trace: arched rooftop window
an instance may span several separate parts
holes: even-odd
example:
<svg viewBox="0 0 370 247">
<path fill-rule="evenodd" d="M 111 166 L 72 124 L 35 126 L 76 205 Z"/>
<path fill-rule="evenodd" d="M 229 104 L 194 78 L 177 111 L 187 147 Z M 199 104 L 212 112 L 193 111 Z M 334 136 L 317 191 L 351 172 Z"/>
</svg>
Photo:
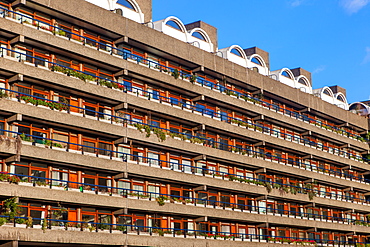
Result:
<svg viewBox="0 0 370 247">
<path fill-rule="evenodd" d="M 179 24 L 172 20 L 170 20 L 166 22 L 166 26 L 167 25 L 180 31 L 183 32 L 183 31 L 180 26 Z"/>
<path fill-rule="evenodd" d="M 343 96 L 342 95 L 338 95 L 337 98 L 338 100 L 345 103 L 346 102 Z"/>
<path fill-rule="evenodd" d="M 258 58 L 254 57 L 251 59 L 252 60 L 250 61 L 254 63 L 262 66 L 262 64 L 260 60 Z"/>
<path fill-rule="evenodd" d="M 288 78 L 291 79 L 292 79 L 290 75 L 287 71 L 283 71 L 282 74 L 283 76 Z"/>
<path fill-rule="evenodd" d="M 302 78 L 301 77 L 298 81 L 298 83 L 299 83 L 305 86 L 309 86 L 307 82 L 305 82 L 307 81 Z"/>
<path fill-rule="evenodd" d="M 192 36 L 204 41 L 206 41 L 206 39 L 202 33 L 195 31 L 197 32 L 193 32 L 192 35 Z"/>
<path fill-rule="evenodd" d="M 125 0 L 118 0 L 117 3 L 128 8 L 133 10 L 136 11 L 136 9 L 134 7 L 129 1 Z"/>
<path fill-rule="evenodd" d="M 325 89 L 323 92 L 323 94 L 325 94 L 329 96 L 332 96 L 331 91 L 330 93 L 329 89 Z"/>
<path fill-rule="evenodd" d="M 243 57 L 240 51 L 234 48 L 233 48 L 230 52 L 240 57 Z"/>
</svg>

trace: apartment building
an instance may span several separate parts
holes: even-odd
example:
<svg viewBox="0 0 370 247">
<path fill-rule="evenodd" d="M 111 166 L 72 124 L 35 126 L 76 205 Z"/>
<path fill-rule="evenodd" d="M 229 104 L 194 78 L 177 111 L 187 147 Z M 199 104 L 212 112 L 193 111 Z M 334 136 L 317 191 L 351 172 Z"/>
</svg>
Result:
<svg viewBox="0 0 370 247">
<path fill-rule="evenodd" d="M 202 21 L 186 24 L 174 16 L 153 22 L 151 0 L 15 0 L 0 0 L 0 203 L 0 246 L 250 246 L 280 246 L 284 244 L 314 246 L 368 246 L 370 242 L 370 186 L 368 132 L 368 119 L 349 108 L 345 89 L 337 86 L 312 89 L 311 73 L 301 68 L 270 70 L 269 53 L 256 47 L 245 49 L 236 45 L 225 48 L 218 47 L 216 28 Z"/>
</svg>

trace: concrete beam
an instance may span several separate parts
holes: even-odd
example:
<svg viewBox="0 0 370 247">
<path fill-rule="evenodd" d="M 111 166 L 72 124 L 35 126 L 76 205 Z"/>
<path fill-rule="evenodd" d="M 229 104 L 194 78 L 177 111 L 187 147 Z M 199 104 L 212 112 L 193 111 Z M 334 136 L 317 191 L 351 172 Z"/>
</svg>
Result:
<svg viewBox="0 0 370 247">
<path fill-rule="evenodd" d="M 337 126 L 341 127 L 349 127 L 349 123 L 347 122 L 344 123 Z"/>
<path fill-rule="evenodd" d="M 122 214 L 127 215 L 128 213 L 128 209 L 126 208 L 122 208 L 124 209 L 120 209 L 113 212 L 114 215 L 118 215 Z"/>
<path fill-rule="evenodd" d="M 206 125 L 202 124 L 196 127 L 192 128 L 192 130 L 205 130 L 205 126 Z"/>
<path fill-rule="evenodd" d="M 203 185 L 193 188 L 194 191 L 207 191 L 207 185 Z"/>
<path fill-rule="evenodd" d="M 123 179 L 123 178 L 127 179 L 128 177 L 128 172 L 123 172 L 121 173 L 120 173 L 114 176 L 114 180 Z"/>
<path fill-rule="evenodd" d="M 253 95 L 263 94 L 264 92 L 264 90 L 263 89 L 259 89 L 253 92 L 250 93 Z"/>
<path fill-rule="evenodd" d="M 7 117 L 7 122 L 10 123 L 21 121 L 22 121 L 22 114 L 16 113 L 18 114 L 15 114 L 12 116 L 8 118 Z"/>
<path fill-rule="evenodd" d="M 128 103 L 126 102 L 122 103 L 119 103 L 121 104 L 114 106 L 114 108 L 115 110 L 128 109 Z"/>
<path fill-rule="evenodd" d="M 347 213 L 355 213 L 355 210 L 353 209 L 349 210 L 343 212 Z"/>
<path fill-rule="evenodd" d="M 201 96 L 198 96 L 192 99 L 193 102 L 201 101 L 205 101 L 205 96 L 203 95 L 199 95 Z"/>
<path fill-rule="evenodd" d="M 340 148 L 349 148 L 352 146 L 348 143 L 345 144 L 340 146 Z"/>
<path fill-rule="evenodd" d="M 23 75 L 21 74 L 17 74 L 8 79 L 8 82 L 11 83 L 21 81 L 23 81 Z"/>
<path fill-rule="evenodd" d="M 346 169 L 350 170 L 353 168 L 351 167 L 353 166 L 349 165 L 344 167 L 341 169 L 348 170 Z"/>
<path fill-rule="evenodd" d="M 260 115 L 260 116 L 255 117 L 252 119 L 256 121 L 260 120 L 264 120 L 264 118 L 265 120 L 264 115 Z"/>
<path fill-rule="evenodd" d="M 115 146 L 116 145 L 124 143 L 127 143 L 128 141 L 127 137 L 122 137 L 114 141 Z"/>
<path fill-rule="evenodd" d="M 306 112 L 311 112 L 311 110 L 308 106 L 307 108 L 305 108 L 301 110 L 299 111 L 303 113 Z"/>
<path fill-rule="evenodd" d="M 309 232 L 317 232 L 317 227 L 314 227 L 307 230 Z"/>
<path fill-rule="evenodd" d="M 203 72 L 204 72 L 204 66 L 202 65 L 192 70 L 194 74 L 195 73 L 200 71 Z"/>
<path fill-rule="evenodd" d="M 20 42 L 24 43 L 25 39 L 23 35 L 19 35 L 14 38 L 10 40 L 10 44 L 13 45 L 17 43 L 21 43 Z"/>
<path fill-rule="evenodd" d="M 5 243 L 0 245 L 0 247 L 18 247 L 18 241 L 11 241 L 7 243 Z"/>
<path fill-rule="evenodd" d="M 303 206 L 310 207 L 315 207 L 315 205 L 316 207 L 315 202 L 311 202 L 311 203 L 306 204 Z"/>
<path fill-rule="evenodd" d="M 315 179 L 311 178 L 308 179 L 303 181 L 305 183 L 314 183 Z"/>
<path fill-rule="evenodd" d="M 353 187 L 348 187 L 343 190 L 344 191 L 353 191 Z"/>
<path fill-rule="evenodd" d="M 5 163 L 19 162 L 20 161 L 20 157 L 18 155 L 15 155 L 11 156 L 5 159 Z"/>
<path fill-rule="evenodd" d="M 255 143 L 254 146 L 256 147 L 261 146 L 265 146 L 265 141 L 260 141 L 262 142 Z"/>
<path fill-rule="evenodd" d="M 26 0 L 17 0 L 12 3 L 12 7 L 15 8 L 20 7 L 20 5 L 26 5 Z"/>
<path fill-rule="evenodd" d="M 258 225 L 256 226 L 258 227 L 262 227 L 269 228 L 269 223 L 266 222 Z"/>
<path fill-rule="evenodd" d="M 194 161 L 197 161 L 202 160 L 206 161 L 206 155 L 203 154 L 195 157 L 194 156 Z"/>
<path fill-rule="evenodd" d="M 302 159 L 313 159 L 313 155 L 312 154 L 308 154 L 310 155 L 303 156 Z"/>
<path fill-rule="evenodd" d="M 114 44 L 117 44 L 115 45 L 122 43 L 128 43 L 129 39 L 127 36 L 124 36 L 120 38 L 115 41 L 114 40 Z"/>
<path fill-rule="evenodd" d="M 121 70 L 115 73 L 114 76 L 116 77 L 120 77 L 124 75 L 128 75 L 128 70 L 126 69 L 122 69 L 124 70 Z"/>
<path fill-rule="evenodd" d="M 263 195 L 254 199 L 258 200 L 256 201 L 263 200 L 267 200 L 268 198 L 268 196 L 267 195 Z"/>
<path fill-rule="evenodd" d="M 208 217 L 207 216 L 203 216 L 203 217 L 196 218 L 195 221 L 196 222 L 207 222 L 208 221 Z"/>
<path fill-rule="evenodd" d="M 305 136 L 311 136 L 312 135 L 312 131 L 310 130 L 305 132 L 304 132 L 300 135 Z"/>
<path fill-rule="evenodd" d="M 266 168 L 263 168 L 256 170 L 255 173 L 266 173 L 267 169 Z"/>
</svg>

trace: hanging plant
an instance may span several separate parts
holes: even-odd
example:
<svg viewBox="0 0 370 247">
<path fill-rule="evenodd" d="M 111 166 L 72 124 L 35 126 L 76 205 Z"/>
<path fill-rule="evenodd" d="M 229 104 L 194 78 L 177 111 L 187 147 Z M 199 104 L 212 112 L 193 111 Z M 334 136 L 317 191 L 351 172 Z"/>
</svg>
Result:
<svg viewBox="0 0 370 247">
<path fill-rule="evenodd" d="M 266 189 L 268 193 L 271 193 L 272 189 L 272 187 L 270 183 L 268 182 L 266 182 L 265 185 Z"/>
<path fill-rule="evenodd" d="M 5 216 L 9 216 L 9 219 L 13 219 L 19 214 L 18 197 L 14 197 L 7 199 L 3 201 L 3 213 Z"/>
<path fill-rule="evenodd" d="M 178 79 L 180 75 L 179 71 L 177 70 L 179 69 L 174 69 L 172 73 L 170 74 L 176 79 Z"/>
</svg>

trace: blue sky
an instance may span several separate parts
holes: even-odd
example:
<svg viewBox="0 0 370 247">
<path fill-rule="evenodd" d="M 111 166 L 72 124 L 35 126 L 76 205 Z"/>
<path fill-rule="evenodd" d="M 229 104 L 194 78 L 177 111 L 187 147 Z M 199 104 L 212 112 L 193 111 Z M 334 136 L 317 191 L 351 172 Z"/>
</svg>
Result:
<svg viewBox="0 0 370 247">
<path fill-rule="evenodd" d="M 271 71 L 285 67 L 292 68 L 301 67 L 311 72 L 313 77 L 313 88 L 336 85 L 346 88 L 348 102 L 361 101 L 370 99 L 370 0 L 235 0 L 231 1 L 211 0 L 153 0 L 153 21 L 163 19 L 171 15 L 178 17 L 185 24 L 201 20 L 218 28 L 219 49 L 235 44 L 245 48 L 256 46 L 270 53 L 270 59 Z"/>
</svg>

